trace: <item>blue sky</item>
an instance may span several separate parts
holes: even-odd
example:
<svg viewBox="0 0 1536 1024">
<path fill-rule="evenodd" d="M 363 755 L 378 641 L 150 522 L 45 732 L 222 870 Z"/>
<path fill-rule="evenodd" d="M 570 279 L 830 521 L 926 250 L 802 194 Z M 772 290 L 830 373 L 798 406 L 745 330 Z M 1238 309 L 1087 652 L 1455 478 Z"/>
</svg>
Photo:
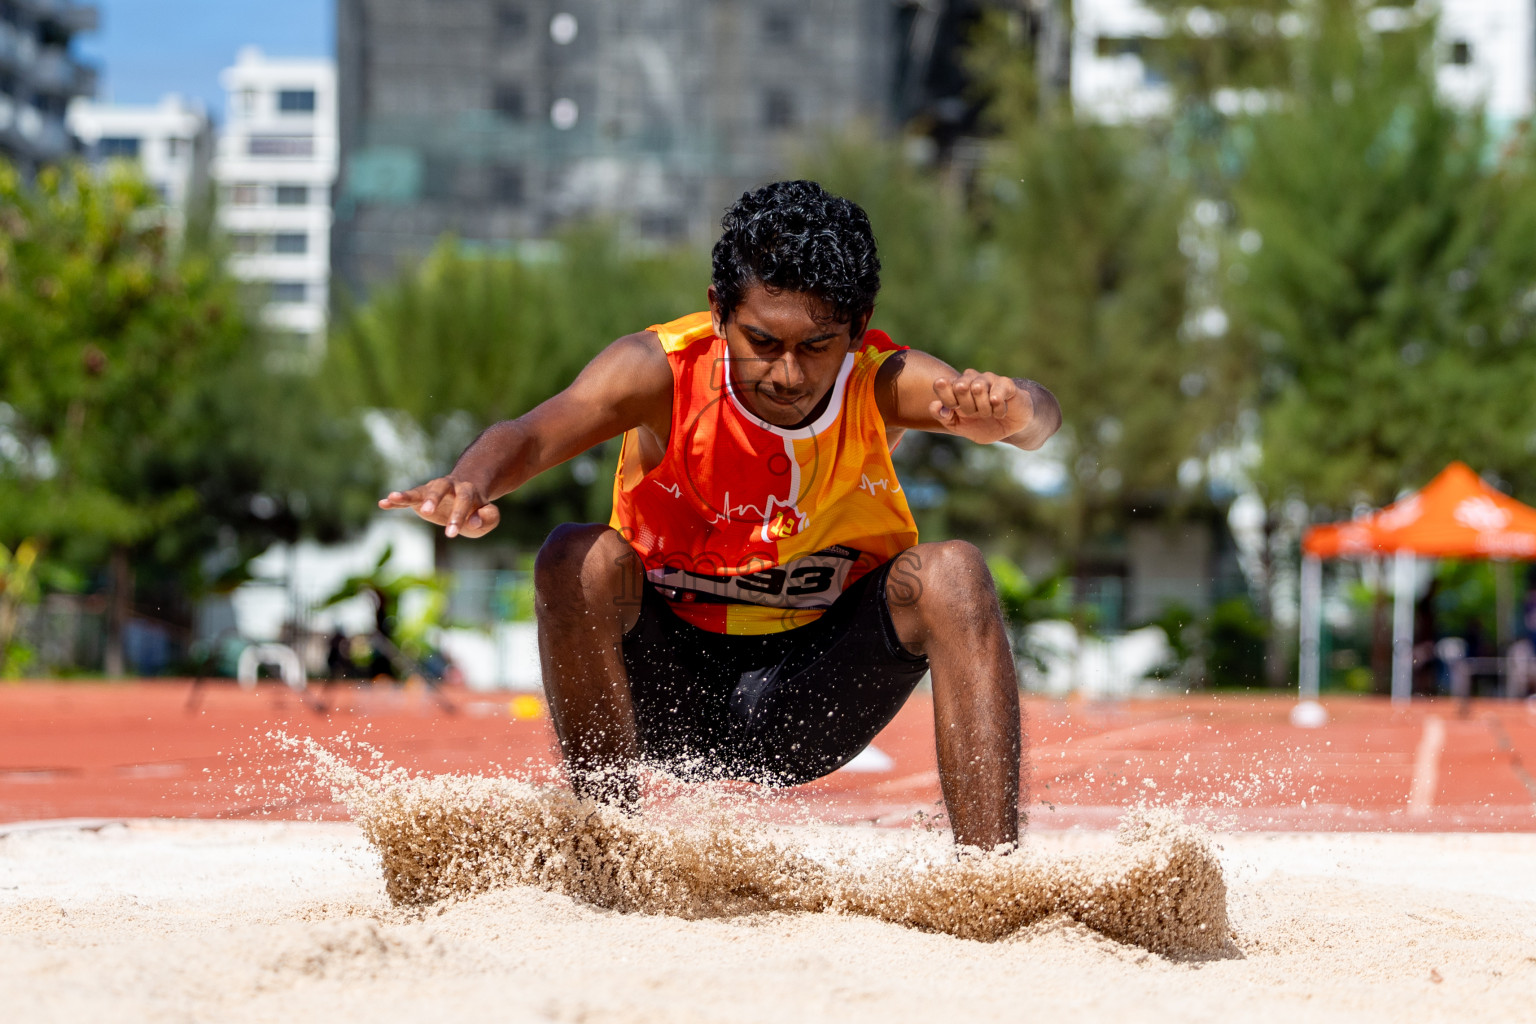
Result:
<svg viewBox="0 0 1536 1024">
<path fill-rule="evenodd" d="M 100 30 L 77 37 L 76 50 L 101 70 L 99 97 L 121 103 L 153 103 L 169 91 L 202 100 L 210 111 L 222 120 L 223 105 L 218 73 L 233 63 L 239 47 L 255 44 L 272 56 L 333 56 L 334 19 L 333 0 L 91 0 L 100 12 Z"/>
</svg>

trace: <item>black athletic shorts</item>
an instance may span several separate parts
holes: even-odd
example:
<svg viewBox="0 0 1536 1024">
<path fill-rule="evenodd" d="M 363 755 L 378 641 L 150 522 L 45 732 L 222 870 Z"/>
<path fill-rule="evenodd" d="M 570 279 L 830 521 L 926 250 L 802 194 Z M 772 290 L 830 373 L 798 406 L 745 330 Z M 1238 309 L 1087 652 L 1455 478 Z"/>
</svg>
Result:
<svg viewBox="0 0 1536 1024">
<path fill-rule="evenodd" d="M 772 785 L 794 785 L 822 777 L 850 761 L 894 718 L 928 668 L 927 658 L 906 652 L 897 638 L 884 592 L 889 562 L 854 583 L 816 622 L 772 635 L 727 635 L 706 630 L 681 620 L 651 584 L 646 583 L 640 617 L 622 641 L 643 758 L 685 778 L 744 778 Z"/>
</svg>

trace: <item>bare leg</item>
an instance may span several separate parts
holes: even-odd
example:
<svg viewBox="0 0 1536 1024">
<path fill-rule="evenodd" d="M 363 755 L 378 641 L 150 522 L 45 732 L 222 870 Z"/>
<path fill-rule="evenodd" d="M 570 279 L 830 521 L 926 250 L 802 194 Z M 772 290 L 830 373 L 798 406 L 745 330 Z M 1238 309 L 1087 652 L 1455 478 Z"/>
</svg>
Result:
<svg viewBox="0 0 1536 1024">
<path fill-rule="evenodd" d="M 981 552 L 967 542 L 951 541 L 914 546 L 898 556 L 886 582 L 887 599 L 899 639 L 908 649 L 929 657 L 933 689 L 939 775 L 956 843 L 990 849 L 1017 841 L 1019 833 L 1020 770 L 1022 734 L 1016 670 L 995 588 Z"/>
<path fill-rule="evenodd" d="M 563 525 L 554 531 L 539 552 L 535 568 L 535 599 L 541 667 L 551 715 L 573 786 L 582 795 L 632 806 L 638 798 L 633 771 L 639 755 L 633 704 L 621 646 L 623 637 L 638 619 L 643 578 L 636 555 L 619 533 L 607 525 Z"/>
</svg>

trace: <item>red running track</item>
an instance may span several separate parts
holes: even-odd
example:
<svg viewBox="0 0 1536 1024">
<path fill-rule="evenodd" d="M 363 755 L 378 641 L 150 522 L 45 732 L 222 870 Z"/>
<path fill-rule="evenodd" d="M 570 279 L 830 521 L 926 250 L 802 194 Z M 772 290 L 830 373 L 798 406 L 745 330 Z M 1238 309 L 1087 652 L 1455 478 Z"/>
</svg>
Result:
<svg viewBox="0 0 1536 1024">
<path fill-rule="evenodd" d="M 1292 701 L 1282 697 L 1197 695 L 1107 703 L 1026 699 L 1030 770 L 1030 818 L 1034 828 L 1111 827 L 1128 805 L 1182 803 L 1198 816 L 1261 830 L 1536 831 L 1536 705 L 1474 700 L 1464 716 L 1447 701 L 1419 700 L 1401 711 L 1374 697 L 1326 700 L 1331 722 L 1319 730 L 1298 730 L 1287 721 Z M 330 712 L 319 713 L 271 683 L 249 693 L 223 681 L 207 685 L 190 708 L 191 683 L 180 681 L 0 685 L 0 822 L 63 818 L 222 817 L 340 818 L 345 814 L 318 786 L 288 788 L 294 756 L 269 733 L 311 737 L 338 747 L 348 736 L 364 739 L 393 763 L 424 772 L 489 772 L 552 767 L 559 761 L 551 730 L 538 701 L 524 697 L 514 715 L 508 696 L 456 692 L 451 714 L 422 692 L 374 686 L 337 689 Z M 838 773 L 790 793 L 793 802 L 825 819 L 897 825 L 943 810 L 934 757 L 930 700 L 919 694 L 874 742 L 892 761 L 884 771 Z"/>
</svg>

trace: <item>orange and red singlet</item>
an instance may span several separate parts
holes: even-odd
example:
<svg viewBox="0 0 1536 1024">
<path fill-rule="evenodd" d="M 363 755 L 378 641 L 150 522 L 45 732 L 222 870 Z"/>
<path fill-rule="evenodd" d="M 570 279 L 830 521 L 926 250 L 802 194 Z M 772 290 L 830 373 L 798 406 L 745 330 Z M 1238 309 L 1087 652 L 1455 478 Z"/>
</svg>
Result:
<svg viewBox="0 0 1536 1024">
<path fill-rule="evenodd" d="M 684 620 L 714 632 L 738 634 L 774 633 L 813 622 L 854 581 L 917 542 L 917 530 L 891 462 L 884 421 L 877 407 L 874 386 L 879 365 L 899 348 L 881 331 L 867 330 L 859 349 L 845 357 L 827 408 L 812 424 L 791 430 L 762 421 L 732 387 L 726 343 L 714 334 L 708 312 L 653 326 L 670 361 L 674 382 L 672 417 L 665 458 L 642 477 L 636 431 L 626 434 L 615 482 L 611 523 L 639 554 L 649 579 Z"/>
</svg>

